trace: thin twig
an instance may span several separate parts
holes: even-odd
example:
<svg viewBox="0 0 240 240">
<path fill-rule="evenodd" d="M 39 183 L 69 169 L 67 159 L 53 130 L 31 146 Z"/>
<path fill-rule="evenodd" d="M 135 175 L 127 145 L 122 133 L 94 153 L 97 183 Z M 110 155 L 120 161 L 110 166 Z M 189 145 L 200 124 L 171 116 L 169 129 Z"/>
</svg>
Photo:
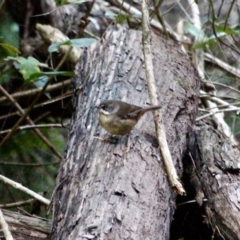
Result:
<svg viewBox="0 0 240 240">
<path fill-rule="evenodd" d="M 225 32 L 227 26 L 229 17 L 231 13 L 233 6 L 235 2 L 235 0 L 232 0 L 231 5 L 227 14 L 226 18 L 225 19 L 224 28 L 223 28 Z"/>
<path fill-rule="evenodd" d="M 216 64 L 223 69 L 234 75 L 235 75 L 235 76 L 240 78 L 240 70 L 230 65 L 225 62 L 224 62 L 220 59 L 208 53 L 205 53 L 204 56 L 206 61 L 208 61 Z"/>
<path fill-rule="evenodd" d="M 71 97 L 73 92 L 71 91 L 64 94 L 65 95 L 55 98 L 54 98 L 50 100 L 48 100 L 44 102 L 37 104 L 33 107 L 33 109 L 37 109 L 36 108 L 45 106 L 53 103 L 64 99 L 70 97 Z M 18 111 L 14 111 L 16 112 L 12 112 L 5 115 L 0 116 L 0 120 L 3 119 L 14 116 L 19 114 Z M 22 109 L 25 111 L 26 111 L 26 109 Z"/>
<path fill-rule="evenodd" d="M 220 3 L 219 9 L 217 15 L 218 19 L 219 18 L 221 13 L 224 2 L 224 0 L 221 0 L 221 5 Z M 209 19 L 209 18 L 208 17 L 208 19 Z"/>
<path fill-rule="evenodd" d="M 17 129 L 20 130 L 32 129 L 41 128 L 66 128 L 61 124 L 39 124 L 35 125 L 37 124 L 33 124 L 31 125 L 27 125 L 21 126 Z M 9 130 L 0 131 L 0 135 L 3 134 L 5 134 L 9 132 L 10 130 L 11 132 L 11 129 L 7 129 Z"/>
<path fill-rule="evenodd" d="M 58 152 L 52 144 L 42 133 L 39 129 L 33 128 L 34 131 L 40 138 L 50 149 L 60 160 L 62 159 L 62 155 Z M 21 107 L 12 97 L 1 85 L 0 87 L 0 91 L 8 98 L 18 110 L 22 116 L 25 114 L 25 113 Z M 30 125 L 34 125 L 34 123 L 30 118 L 29 116 L 26 116 L 26 119 Z M 8 131 L 8 135 L 10 134 L 12 130 L 9 133 Z M 15 132 L 17 130 L 16 128 Z"/>
<path fill-rule="evenodd" d="M 198 203 L 197 202 L 196 200 L 192 200 L 184 202 L 183 202 L 179 204 L 175 205 L 178 207 L 188 204 L 194 203 Z M 206 202 L 209 201 L 205 198 L 201 200 L 204 202 Z"/>
<path fill-rule="evenodd" d="M 13 240 L 13 238 L 10 231 L 7 223 L 4 218 L 4 216 L 0 208 L 0 222 L 1 230 L 3 233 L 6 240 Z"/>
<path fill-rule="evenodd" d="M 36 95 L 36 93 L 40 92 L 42 89 L 43 88 L 38 88 L 36 89 L 32 89 L 24 91 L 18 92 L 10 95 L 13 97 L 13 98 L 29 96 Z M 67 79 L 69 80 L 66 80 L 62 82 L 51 85 L 46 88 L 46 92 L 48 92 L 70 85 L 71 81 L 71 79 Z M 0 98 L 0 103 L 5 101 L 9 99 L 8 98 L 4 96 Z"/>
<path fill-rule="evenodd" d="M 108 1 L 115 5 L 121 6 L 122 9 L 126 12 L 130 14 L 135 15 L 141 16 L 142 14 L 139 10 L 126 2 L 121 0 L 110 0 Z M 167 31 L 168 35 L 172 37 L 171 38 L 179 42 L 180 42 L 180 38 L 177 33 L 172 30 L 169 26 L 166 26 L 166 29 L 163 28 L 161 24 L 157 21 L 153 19 L 150 22 L 151 26 L 162 32 Z"/>
<path fill-rule="evenodd" d="M 223 117 L 224 117 L 222 112 L 218 109 L 218 105 L 207 98 L 201 98 L 202 104 L 203 104 L 205 108 L 213 109 L 214 108 L 215 109 L 210 111 L 212 112 L 208 114 L 208 116 L 212 116 L 212 119 L 215 123 L 218 129 L 223 132 L 226 136 L 230 137 L 230 138 L 234 144 L 236 143 L 229 127 L 226 123 Z M 195 2 L 191 4 L 192 8 L 191 8 L 194 19 L 195 19 L 193 23 L 197 28 L 201 29 L 201 23 L 199 19 L 199 12 L 198 7 Z M 198 59 L 198 54 L 196 54 L 197 60 L 199 60 L 195 62 L 199 76 L 203 79 L 205 78 L 204 69 L 204 62 L 202 57 Z M 210 0 L 209 0 L 209 4 L 212 11 L 212 27 L 216 38 L 218 39 L 217 36 L 215 29 L 215 19 L 216 19 L 212 1 Z M 201 52 L 201 56 L 203 56 L 202 51 Z M 198 41 L 202 39 L 196 39 Z M 213 59 L 215 60 L 214 56 Z"/>
<path fill-rule="evenodd" d="M 184 15 L 185 15 L 184 20 L 185 18 L 186 17 L 189 22 L 193 23 L 193 21 L 191 17 L 188 12 L 188 9 L 185 9 L 179 0 L 178 2 L 177 0 L 177 3 L 181 10 L 183 11 Z M 191 3 L 188 4 L 191 5 Z"/>
<path fill-rule="evenodd" d="M 92 9 L 96 1 L 97 0 L 93 0 L 91 1 L 85 5 L 87 7 L 87 11 L 85 11 L 85 16 L 81 18 L 82 20 L 79 27 L 78 27 L 79 29 L 79 33 L 78 31 L 77 37 L 82 37 L 83 33 L 84 33 L 85 29 L 90 21 L 89 18 L 90 15 L 92 11 Z M 83 22 L 85 23 L 82 23 Z"/>
<path fill-rule="evenodd" d="M 240 91 L 237 89 L 233 87 L 229 86 L 228 85 L 216 82 L 212 82 L 214 85 L 218 85 L 229 89 L 240 94 Z"/>
<path fill-rule="evenodd" d="M 50 82 L 50 78 L 49 80 L 38 94 L 29 107 L 19 119 L 12 128 L 10 132 L 4 137 L 0 143 L 0 149 L 1 147 L 11 136 L 16 131 L 23 120 L 28 116 L 30 112 L 33 108 L 34 106 L 40 98 L 43 92 L 44 94 L 45 90 Z"/>
<path fill-rule="evenodd" d="M 8 162 L 0 161 L 0 164 L 5 165 L 18 166 L 22 167 L 20 166 L 25 167 L 43 167 L 51 165 L 55 165 L 59 164 L 59 161 L 57 161 L 46 163 L 24 163 Z"/>
<path fill-rule="evenodd" d="M 211 100 L 208 100 L 208 98 L 204 99 L 203 97 L 201 101 L 205 108 L 210 109 L 216 109 L 210 111 L 215 114 L 210 115 L 212 116 L 212 119 L 216 125 L 216 128 L 225 134 L 225 136 L 229 137 L 233 145 L 237 146 L 238 144 L 232 133 L 230 128 L 226 123 L 224 119 L 224 116 L 222 112 L 218 112 L 218 103 L 215 102 L 221 102 L 222 105 L 224 101 L 215 97 L 212 97 Z M 213 101 L 214 98 L 214 103 Z M 203 92 L 202 90 L 201 92 Z"/>
<path fill-rule="evenodd" d="M 0 143 L 0 148 L 11 136 L 17 129 L 22 122 L 29 114 L 34 107 L 37 102 L 45 91 L 47 87 L 50 83 L 52 81 L 53 77 L 49 77 L 48 81 L 46 82 L 44 86 L 33 101 L 32 103 L 22 116 L 19 119 L 12 128 L 12 131 L 7 134 L 2 140 Z M 69 50 L 63 57 L 56 68 L 55 71 L 58 71 L 65 61 L 72 48 L 69 48 Z"/>
<path fill-rule="evenodd" d="M 213 115 L 217 113 L 231 112 L 236 111 L 236 112 L 240 112 L 240 108 L 235 107 L 237 108 L 233 109 L 232 108 L 217 110 L 218 111 L 213 111 L 209 113 L 204 115 L 197 118 L 196 121 L 199 121 L 203 119 Z"/>
<path fill-rule="evenodd" d="M 196 68 L 201 79 L 204 79 L 205 75 L 204 62 L 204 54 L 202 49 L 195 49 L 197 50 L 193 50 L 192 59 L 193 62 Z M 189 5 L 190 7 L 192 18 L 192 23 L 196 28 L 200 30 L 202 28 L 201 25 L 200 12 L 198 6 L 194 1 L 190 0 L 188 0 Z M 195 44 L 200 43 L 203 41 L 202 36 L 200 33 L 199 36 L 195 36 L 194 41 Z"/>
<path fill-rule="evenodd" d="M 36 201 L 36 199 L 32 198 L 31 199 L 23 201 L 20 201 L 12 203 L 4 204 L 0 204 L 0 208 L 6 208 L 4 209 L 9 208 L 13 208 L 23 206 L 29 205 Z"/>
<path fill-rule="evenodd" d="M 48 205 L 49 205 L 50 201 L 39 194 L 25 187 L 21 184 L 10 179 L 0 174 L 0 180 L 6 184 L 7 184 L 29 195 L 43 203 L 43 204 Z"/>
<path fill-rule="evenodd" d="M 212 18 L 212 22 L 211 26 L 212 26 L 213 33 L 216 39 L 221 43 L 232 50 L 238 53 L 239 55 L 240 53 L 237 49 L 232 47 L 232 46 L 227 44 L 223 41 L 222 40 L 222 39 L 218 37 L 215 27 L 215 21 L 216 19 L 214 6 L 212 0 L 209 0 L 209 5 L 211 9 Z"/>
<path fill-rule="evenodd" d="M 163 28 L 163 30 L 167 37 L 169 37 L 168 34 L 168 32 L 166 30 L 166 24 L 161 14 L 160 13 L 161 5 L 163 2 L 163 0 L 154 0 L 154 9 L 151 14 L 151 16 L 155 16 L 153 15 L 156 14 L 158 20 L 161 24 Z"/>
<path fill-rule="evenodd" d="M 143 46 L 144 60 L 146 72 L 146 78 L 147 82 L 150 101 L 152 105 L 158 105 L 157 96 L 156 86 L 155 81 L 153 67 L 151 49 L 151 34 L 149 26 L 149 16 L 148 7 L 145 0 L 142 0 L 142 22 L 143 34 L 142 38 Z M 176 190 L 178 194 L 184 195 L 185 191 L 177 175 L 177 173 L 173 163 L 170 151 L 168 147 L 167 141 L 161 114 L 154 112 L 154 121 L 157 134 L 158 141 L 165 166 L 170 183 L 171 186 Z"/>
</svg>

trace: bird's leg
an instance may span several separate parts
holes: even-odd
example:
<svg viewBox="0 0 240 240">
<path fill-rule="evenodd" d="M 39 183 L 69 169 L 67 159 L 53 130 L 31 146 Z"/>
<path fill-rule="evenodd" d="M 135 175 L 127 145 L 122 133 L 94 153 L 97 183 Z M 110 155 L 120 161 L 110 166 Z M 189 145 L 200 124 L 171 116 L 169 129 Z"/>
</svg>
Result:
<svg viewBox="0 0 240 240">
<path fill-rule="evenodd" d="M 118 140 L 115 135 L 109 135 L 109 136 L 102 138 L 103 137 L 94 136 L 94 138 L 95 138 L 102 141 L 107 142 L 109 142 L 113 144 L 116 144 Z"/>
<path fill-rule="evenodd" d="M 96 136 L 93 136 L 94 138 L 102 141 L 108 141 L 110 137 L 111 139 L 111 136 L 104 137 L 104 138 Z"/>
<path fill-rule="evenodd" d="M 125 149 L 124 153 L 128 153 L 130 149 L 130 141 L 131 143 L 130 138 L 130 133 L 128 133 L 127 136 L 126 147 L 126 151 Z"/>
</svg>

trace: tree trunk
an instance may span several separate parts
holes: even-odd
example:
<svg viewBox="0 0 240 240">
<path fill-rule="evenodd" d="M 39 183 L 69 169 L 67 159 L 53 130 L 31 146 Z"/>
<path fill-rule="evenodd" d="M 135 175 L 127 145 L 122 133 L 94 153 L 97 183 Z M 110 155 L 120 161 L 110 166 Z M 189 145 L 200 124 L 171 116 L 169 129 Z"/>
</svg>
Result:
<svg viewBox="0 0 240 240">
<path fill-rule="evenodd" d="M 207 199 L 207 203 L 204 203 L 205 214 L 206 214 L 205 222 L 210 224 L 217 234 L 214 234 L 222 239 L 235 240 L 240 239 L 240 176 L 239 172 L 240 168 L 240 150 L 235 146 L 222 134 L 213 129 L 209 123 L 200 122 L 194 132 L 191 133 L 189 148 L 190 151 L 188 156 L 184 160 L 184 166 L 189 178 L 189 180 L 194 187 L 197 199 L 200 205 L 203 203 L 203 198 Z"/>
<path fill-rule="evenodd" d="M 141 41 L 142 37 L 140 31 L 113 30 L 106 34 L 105 38 L 99 43 L 84 51 L 82 58 L 76 68 L 74 83 L 75 92 L 74 101 L 74 107 L 75 111 L 73 115 L 66 155 L 59 170 L 54 205 L 54 217 L 52 239 L 168 239 L 170 225 L 174 211 L 176 197 L 169 185 L 162 160 L 156 140 L 151 112 L 146 114 L 133 130 L 130 136 L 130 151 L 126 152 L 126 136 L 120 137 L 117 144 L 102 141 L 93 137 L 98 134 L 104 138 L 106 133 L 99 125 L 97 110 L 93 107 L 106 99 L 116 99 L 143 106 L 149 103 L 146 84 Z M 153 61 L 157 86 L 159 103 L 162 107 L 161 111 L 170 149 L 174 163 L 180 177 L 183 170 L 181 161 L 187 146 L 188 137 L 195 119 L 198 101 L 199 81 L 198 76 L 189 59 L 180 49 L 180 45 L 173 43 L 170 39 L 166 40 L 159 36 L 152 34 Z"/>
</svg>

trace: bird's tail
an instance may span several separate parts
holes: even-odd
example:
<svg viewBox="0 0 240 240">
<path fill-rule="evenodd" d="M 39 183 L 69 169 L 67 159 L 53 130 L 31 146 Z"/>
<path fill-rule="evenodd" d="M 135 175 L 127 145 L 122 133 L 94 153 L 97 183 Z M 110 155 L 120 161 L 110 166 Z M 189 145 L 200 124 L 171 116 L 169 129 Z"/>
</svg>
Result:
<svg viewBox="0 0 240 240">
<path fill-rule="evenodd" d="M 149 111 L 153 111 L 161 108 L 163 106 L 157 105 L 153 106 L 151 106 L 149 107 L 143 108 L 143 111 L 144 113 Z"/>
</svg>

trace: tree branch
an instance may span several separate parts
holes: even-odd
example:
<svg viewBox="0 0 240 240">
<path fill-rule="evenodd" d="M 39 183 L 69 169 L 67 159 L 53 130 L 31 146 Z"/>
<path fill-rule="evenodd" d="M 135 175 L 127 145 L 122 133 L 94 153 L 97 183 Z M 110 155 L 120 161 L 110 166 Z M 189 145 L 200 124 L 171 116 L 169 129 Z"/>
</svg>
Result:
<svg viewBox="0 0 240 240">
<path fill-rule="evenodd" d="M 2 212 L 0 208 L 0 225 L 3 227 L 1 228 L 4 234 L 6 240 L 13 240 L 13 238 L 9 229 L 8 226 L 7 222 L 5 220 Z"/>
<path fill-rule="evenodd" d="M 33 191 L 21 185 L 21 184 L 14 181 L 2 175 L 0 175 L 0 180 L 6 184 L 7 184 L 23 192 L 24 192 L 29 195 L 46 205 L 49 205 L 50 201 L 49 200 L 45 198 Z"/>
<path fill-rule="evenodd" d="M 149 27 L 150 23 L 149 22 L 149 16 L 148 7 L 145 0 L 142 0 L 142 23 L 143 33 L 142 37 L 145 68 L 146 68 L 146 78 L 147 82 L 150 101 L 152 105 L 158 105 L 157 94 L 155 80 L 153 71 L 153 67 L 151 49 L 150 43 L 151 41 L 151 33 Z M 163 159 L 166 169 L 171 186 L 176 190 L 179 195 L 185 195 L 185 191 L 177 175 L 176 170 L 174 166 L 169 148 L 167 143 L 166 136 L 162 119 L 161 115 L 156 112 L 153 112 L 155 125 L 158 141 Z"/>
<path fill-rule="evenodd" d="M 62 155 L 58 152 L 52 144 L 42 133 L 39 129 L 34 128 L 34 131 L 39 137 L 50 149 L 60 160 L 62 159 Z M 7 91 L 1 86 L 0 85 L 0 90 L 13 104 L 19 111 L 22 116 L 24 116 L 26 112 L 24 112 L 20 105 L 13 99 L 11 95 L 9 95 Z M 30 125 L 34 125 L 34 122 L 29 118 L 31 117 L 26 116 L 26 120 L 28 121 Z M 12 130 L 9 132 L 8 132 L 7 136 L 10 135 Z M 3 140 L 0 144 L 1 147 L 1 143 L 2 145 L 4 141 Z"/>
</svg>

